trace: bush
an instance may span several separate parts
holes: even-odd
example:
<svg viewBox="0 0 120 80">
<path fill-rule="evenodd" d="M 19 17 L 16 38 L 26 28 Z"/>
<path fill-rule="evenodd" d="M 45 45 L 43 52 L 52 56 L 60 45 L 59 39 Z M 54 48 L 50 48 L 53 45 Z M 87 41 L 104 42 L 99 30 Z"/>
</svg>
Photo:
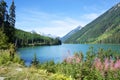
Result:
<svg viewBox="0 0 120 80">
<path fill-rule="evenodd" d="M 24 63 L 16 53 L 13 54 L 15 54 L 13 59 L 11 61 L 11 58 L 9 50 L 0 50 L 0 65 L 5 65 L 9 63 L 16 63 L 23 64 Z"/>
<path fill-rule="evenodd" d="M 8 37 L 4 34 L 2 30 L 0 28 L 0 49 L 4 49 L 8 48 L 8 47 L 7 43 L 8 44 L 7 40 L 8 42 Z"/>
<path fill-rule="evenodd" d="M 32 66 L 37 67 L 39 63 L 39 60 L 38 62 L 36 54 L 35 52 L 32 62 Z"/>
</svg>

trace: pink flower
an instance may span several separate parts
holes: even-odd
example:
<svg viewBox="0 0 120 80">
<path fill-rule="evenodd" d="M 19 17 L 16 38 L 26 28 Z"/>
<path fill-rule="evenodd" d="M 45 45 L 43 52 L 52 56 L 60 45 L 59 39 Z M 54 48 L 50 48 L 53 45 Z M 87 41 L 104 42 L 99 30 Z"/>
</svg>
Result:
<svg viewBox="0 0 120 80">
<path fill-rule="evenodd" d="M 110 63 L 109 59 L 107 57 L 104 62 L 104 70 L 107 71 L 109 69 Z"/>
<path fill-rule="evenodd" d="M 111 58 L 110 63 L 110 70 L 114 70 L 114 62 Z"/>
<path fill-rule="evenodd" d="M 103 69 L 102 63 L 100 59 L 98 58 L 96 58 L 94 62 L 94 65 L 96 69 L 101 70 Z"/>
<path fill-rule="evenodd" d="M 76 58 L 76 63 L 82 62 L 81 61 L 81 59 L 80 58 Z"/>
<path fill-rule="evenodd" d="M 119 59 L 115 62 L 114 67 L 116 69 L 120 69 L 120 59 Z"/>
<path fill-rule="evenodd" d="M 70 55 L 70 51 L 68 51 L 68 55 L 69 54 L 64 60 L 66 62 L 71 64 L 76 63 L 76 64 L 81 62 L 81 57 L 78 56 L 80 55 L 75 54 L 77 55 L 72 56 Z"/>
</svg>

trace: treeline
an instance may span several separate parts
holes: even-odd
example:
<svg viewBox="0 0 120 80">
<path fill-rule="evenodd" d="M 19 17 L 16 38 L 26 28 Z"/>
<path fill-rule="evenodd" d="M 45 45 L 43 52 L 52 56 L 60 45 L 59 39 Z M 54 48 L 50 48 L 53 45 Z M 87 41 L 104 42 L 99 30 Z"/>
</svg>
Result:
<svg viewBox="0 0 120 80">
<path fill-rule="evenodd" d="M 34 33 L 27 32 L 20 30 L 16 29 L 15 33 L 17 33 L 15 35 L 16 41 L 15 41 L 18 47 L 32 46 L 36 46 L 45 45 L 60 45 L 61 43 L 62 42 L 58 39 L 60 38 L 55 38 L 55 39 L 48 37 L 43 36 L 34 32 Z"/>
<path fill-rule="evenodd" d="M 114 33 L 114 34 L 105 39 L 98 41 L 98 43 L 110 43 L 113 44 L 111 43 L 118 44 L 120 43 L 120 33 Z"/>
</svg>

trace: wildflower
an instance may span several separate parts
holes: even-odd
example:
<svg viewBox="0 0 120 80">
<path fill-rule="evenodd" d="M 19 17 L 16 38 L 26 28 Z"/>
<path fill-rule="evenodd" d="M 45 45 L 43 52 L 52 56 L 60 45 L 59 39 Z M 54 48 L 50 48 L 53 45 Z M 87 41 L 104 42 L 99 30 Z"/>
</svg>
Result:
<svg viewBox="0 0 120 80">
<path fill-rule="evenodd" d="M 106 58 L 104 62 L 104 69 L 106 72 L 109 68 L 109 63 L 110 63 L 108 58 Z"/>
<path fill-rule="evenodd" d="M 101 65 L 103 65 L 100 59 L 98 58 L 96 58 L 94 62 L 94 65 L 96 69 L 101 70 L 103 69 L 103 66 Z"/>
<path fill-rule="evenodd" d="M 115 62 L 114 67 L 116 69 L 120 69 L 120 59 L 119 59 Z"/>
</svg>

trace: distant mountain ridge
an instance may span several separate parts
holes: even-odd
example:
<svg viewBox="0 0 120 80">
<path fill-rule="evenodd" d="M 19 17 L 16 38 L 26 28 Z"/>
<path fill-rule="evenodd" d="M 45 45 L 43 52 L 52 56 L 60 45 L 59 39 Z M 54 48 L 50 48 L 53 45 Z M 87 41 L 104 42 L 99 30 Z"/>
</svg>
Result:
<svg viewBox="0 0 120 80">
<path fill-rule="evenodd" d="M 63 42 L 68 43 L 120 43 L 120 3 L 118 3 L 118 4 L 114 6 L 103 14 L 90 23 L 88 24 L 80 30 L 73 34 L 67 39 Z"/>
<path fill-rule="evenodd" d="M 72 35 L 80 30 L 81 30 L 82 26 L 78 26 L 78 27 L 74 29 L 61 38 L 61 41 L 64 42 L 66 40 Z"/>
<path fill-rule="evenodd" d="M 41 35 L 37 33 L 37 32 L 33 30 L 30 32 L 24 31 L 19 29 L 15 29 L 15 35 L 16 43 L 15 43 L 17 47 L 22 47 L 31 46 L 35 46 L 48 45 L 61 45 L 61 40 L 60 42 L 59 38 L 53 38 L 46 36 Z"/>
<path fill-rule="evenodd" d="M 34 30 L 30 31 L 30 33 L 33 33 L 38 34 L 42 36 L 53 38 L 56 39 L 54 38 L 59 38 L 59 37 L 54 35 L 42 33 L 43 32 L 38 32 Z"/>
</svg>

